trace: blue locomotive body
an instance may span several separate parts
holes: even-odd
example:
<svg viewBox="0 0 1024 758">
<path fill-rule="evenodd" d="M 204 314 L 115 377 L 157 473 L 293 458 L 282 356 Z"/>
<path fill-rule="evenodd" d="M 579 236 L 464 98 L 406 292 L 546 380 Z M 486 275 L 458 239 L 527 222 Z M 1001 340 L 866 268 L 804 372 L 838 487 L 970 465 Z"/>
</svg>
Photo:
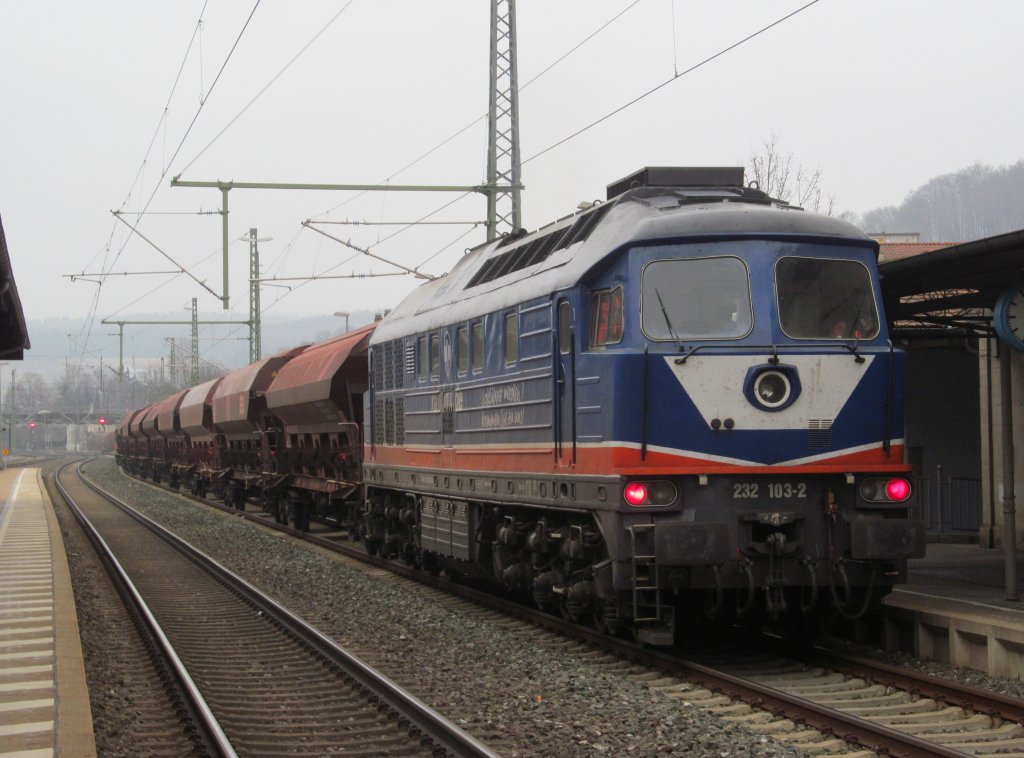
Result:
<svg viewBox="0 0 1024 758">
<path fill-rule="evenodd" d="M 888 338 L 876 268 L 877 244 L 843 220 L 806 213 L 742 185 L 742 169 L 647 169 L 610 187 L 608 200 L 528 234 L 524 231 L 471 250 L 449 274 L 416 289 L 380 323 L 319 344 L 289 351 L 134 413 L 117 432 L 117 460 L 132 472 L 219 495 L 242 509 L 250 500 L 305 530 L 313 515 L 329 518 L 362 537 L 368 549 L 432 570 L 474 575 L 531 597 L 541 607 L 655 644 L 668 644 L 687 621 L 704 616 L 813 626 L 831 612 L 857 618 L 906 575 L 906 560 L 924 552 L 924 533 L 904 456 L 903 403 L 904 357 Z"/>
<path fill-rule="evenodd" d="M 903 354 L 891 346 L 880 309 L 875 243 L 843 221 L 802 212 L 750 189 L 723 184 L 688 185 L 685 171 L 667 172 L 670 182 L 635 188 L 532 234 L 496 241 L 470 252 L 448 276 L 422 286 L 380 324 L 371 342 L 371 390 L 366 397 L 364 469 L 368 495 L 363 530 L 370 546 L 417 562 L 480 575 L 532 594 L 539 604 L 610 627 L 629 627 L 649 642 L 667 642 L 676 618 L 699 607 L 717 614 L 819 617 L 829 605 L 855 616 L 903 576 L 906 559 L 923 551 L 923 526 L 912 518 L 914 503 L 903 453 Z"/>
</svg>

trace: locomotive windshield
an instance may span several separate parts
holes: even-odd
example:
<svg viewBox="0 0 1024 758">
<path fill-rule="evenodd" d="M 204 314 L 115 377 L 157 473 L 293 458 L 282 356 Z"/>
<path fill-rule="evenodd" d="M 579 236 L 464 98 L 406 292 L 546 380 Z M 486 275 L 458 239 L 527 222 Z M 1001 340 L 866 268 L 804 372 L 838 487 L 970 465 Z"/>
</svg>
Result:
<svg viewBox="0 0 1024 758">
<path fill-rule="evenodd" d="M 780 322 L 784 333 L 793 338 L 808 339 L 869 339 L 877 336 L 879 325 L 869 270 L 860 262 L 849 260 L 785 257 L 776 263 L 776 287 Z"/>
<path fill-rule="evenodd" d="M 645 335 L 652 340 L 712 339 L 737 339 L 749 333 L 752 323 L 749 277 L 745 263 L 736 256 L 657 260 L 645 266 L 642 282 L 642 324 Z"/>
</svg>

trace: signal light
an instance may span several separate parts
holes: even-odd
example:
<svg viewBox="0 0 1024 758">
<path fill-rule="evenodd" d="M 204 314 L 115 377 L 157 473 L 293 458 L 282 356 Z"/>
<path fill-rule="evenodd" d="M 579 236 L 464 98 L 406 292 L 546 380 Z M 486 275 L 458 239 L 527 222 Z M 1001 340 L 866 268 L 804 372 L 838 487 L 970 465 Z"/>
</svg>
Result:
<svg viewBox="0 0 1024 758">
<path fill-rule="evenodd" d="M 102 416 L 98 418 L 98 422 L 101 426 L 106 424 L 106 418 Z"/>
<path fill-rule="evenodd" d="M 36 422 L 35 421 L 31 421 L 28 425 L 30 429 L 34 430 L 37 426 Z"/>
</svg>

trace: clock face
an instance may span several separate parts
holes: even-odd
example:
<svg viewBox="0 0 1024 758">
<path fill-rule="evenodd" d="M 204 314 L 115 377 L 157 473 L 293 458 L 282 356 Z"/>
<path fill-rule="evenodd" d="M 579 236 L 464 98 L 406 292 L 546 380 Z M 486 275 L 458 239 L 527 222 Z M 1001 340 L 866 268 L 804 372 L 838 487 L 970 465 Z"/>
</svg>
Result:
<svg viewBox="0 0 1024 758">
<path fill-rule="evenodd" d="M 993 321 L 997 334 L 1001 340 L 1015 350 L 1024 351 L 1024 285 L 1017 285 L 1003 292 L 997 300 L 993 312 Z"/>
</svg>

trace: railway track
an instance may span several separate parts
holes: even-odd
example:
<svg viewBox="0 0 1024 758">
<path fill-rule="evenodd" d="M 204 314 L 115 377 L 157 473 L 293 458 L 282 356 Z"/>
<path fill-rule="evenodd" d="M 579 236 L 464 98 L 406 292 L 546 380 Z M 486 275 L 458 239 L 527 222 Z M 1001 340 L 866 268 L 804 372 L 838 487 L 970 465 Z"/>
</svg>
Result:
<svg viewBox="0 0 1024 758">
<path fill-rule="evenodd" d="M 304 533 L 276 524 L 270 516 L 246 511 L 245 517 L 373 565 L 375 570 L 388 569 L 506 615 L 512 615 L 548 634 L 565 635 L 604 652 L 608 665 L 642 680 L 665 696 L 708 709 L 722 717 L 814 753 L 888 754 L 905 756 L 987 754 L 1024 755 L 1024 702 L 905 670 L 819 648 L 795 654 L 767 639 L 746 640 L 729 646 L 729 655 L 704 651 L 699 659 L 685 653 L 652 651 L 441 578 L 427 576 L 401 564 L 365 554 L 361 549 L 332 538 L 339 532 Z M 204 498 L 190 498 L 236 514 L 240 512 Z M 736 656 L 736 649 L 753 651 Z"/>
<path fill-rule="evenodd" d="M 142 601 L 139 611 L 167 656 L 187 711 L 204 752 L 214 755 L 301 755 L 354 754 L 492 756 L 492 752 L 412 696 L 243 581 L 112 496 L 63 468 L 56 477 L 57 488 L 79 518 L 93 526 L 105 553 L 116 558 L 126 578 L 123 592 Z"/>
</svg>

